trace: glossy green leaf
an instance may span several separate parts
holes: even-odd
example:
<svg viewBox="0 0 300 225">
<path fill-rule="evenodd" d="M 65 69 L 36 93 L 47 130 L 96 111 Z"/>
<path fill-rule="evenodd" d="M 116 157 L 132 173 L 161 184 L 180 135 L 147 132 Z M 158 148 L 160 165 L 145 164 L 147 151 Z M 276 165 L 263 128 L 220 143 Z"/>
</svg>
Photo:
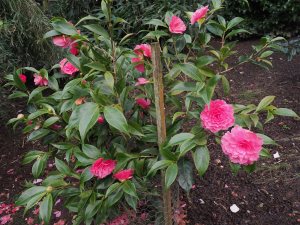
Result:
<svg viewBox="0 0 300 225">
<path fill-rule="evenodd" d="M 194 134 L 188 133 L 179 133 L 181 134 L 177 134 L 171 138 L 168 144 L 168 145 L 172 145 L 171 146 L 180 144 L 185 141 L 193 138 L 194 136 Z"/>
<path fill-rule="evenodd" d="M 118 109 L 114 107 L 110 106 L 106 106 L 105 108 L 104 106 L 104 116 L 106 120 L 111 126 L 124 133 L 128 134 L 128 126 L 127 121 L 125 117 L 122 112 Z"/>
<path fill-rule="evenodd" d="M 69 176 L 71 175 L 72 171 L 67 164 L 66 165 L 63 161 L 56 158 L 55 159 L 55 165 L 59 172 L 61 172 L 61 173 L 66 175 Z"/>
<path fill-rule="evenodd" d="M 50 130 L 44 129 L 38 129 L 40 130 L 36 130 L 31 133 L 28 138 L 28 141 L 32 141 L 40 139 L 45 136 L 49 134 L 50 132 Z"/>
<path fill-rule="evenodd" d="M 174 163 L 169 166 L 168 167 L 165 174 L 165 187 L 168 189 L 172 185 L 176 178 L 178 173 L 178 168 L 177 164 Z"/>
<path fill-rule="evenodd" d="M 44 224 L 49 224 L 52 212 L 53 205 L 53 201 L 52 194 L 50 193 L 48 193 L 41 203 L 39 210 L 39 217 L 46 223 Z"/>
<path fill-rule="evenodd" d="M 278 108 L 276 109 L 272 112 L 272 113 L 276 115 L 282 116 L 295 117 L 299 117 L 293 110 L 286 108 Z"/>
<path fill-rule="evenodd" d="M 55 116 L 53 117 L 51 117 L 46 120 L 43 125 L 43 128 L 46 128 L 52 125 L 61 119 L 58 118 L 60 117 Z"/>
<path fill-rule="evenodd" d="M 96 123 L 100 113 L 99 110 L 99 108 L 97 104 L 92 102 L 88 102 L 80 106 L 80 113 L 79 118 L 80 116 L 79 123 L 79 130 L 82 142 L 85 138 L 87 133 Z"/>
<path fill-rule="evenodd" d="M 190 161 L 185 159 L 181 159 L 178 163 L 178 181 L 180 186 L 187 192 L 189 192 L 191 189 L 194 182 L 193 175 L 193 167 Z"/>
<path fill-rule="evenodd" d="M 202 176 L 203 176 L 208 168 L 210 159 L 210 155 L 208 150 L 206 146 L 200 146 L 202 147 L 198 147 L 193 155 L 194 163 L 199 175 Z"/>
<path fill-rule="evenodd" d="M 256 109 L 256 112 L 258 112 L 262 110 L 263 110 L 273 102 L 275 98 L 275 96 L 267 96 L 263 98 L 258 105 Z"/>
</svg>

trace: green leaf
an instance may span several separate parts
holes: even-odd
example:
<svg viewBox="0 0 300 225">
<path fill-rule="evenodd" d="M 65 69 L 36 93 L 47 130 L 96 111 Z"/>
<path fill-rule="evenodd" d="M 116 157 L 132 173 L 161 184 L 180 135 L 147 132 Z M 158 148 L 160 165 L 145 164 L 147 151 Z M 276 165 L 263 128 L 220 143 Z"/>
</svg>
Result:
<svg viewBox="0 0 300 225">
<path fill-rule="evenodd" d="M 55 159 L 55 165 L 59 172 L 61 172 L 61 173 L 66 175 L 69 176 L 72 174 L 72 170 L 62 161 L 56 158 Z"/>
<path fill-rule="evenodd" d="M 93 178 L 93 174 L 91 174 L 90 169 L 92 167 L 89 167 L 85 168 L 83 172 L 81 174 L 80 179 L 80 183 L 82 183 L 82 184 L 92 179 Z"/>
<path fill-rule="evenodd" d="M 92 24 L 88 25 L 84 25 L 82 26 L 92 32 L 104 37 L 104 38 L 108 39 L 109 37 L 109 35 L 107 31 L 102 27 L 98 24 Z"/>
<path fill-rule="evenodd" d="M 176 120 L 177 118 L 182 116 L 185 115 L 185 112 L 176 112 L 173 116 L 172 121 L 172 125 Z"/>
<path fill-rule="evenodd" d="M 254 162 L 253 164 L 245 166 L 244 169 L 244 171 L 248 172 L 246 173 L 251 173 L 255 171 L 256 167 L 256 165 Z"/>
<path fill-rule="evenodd" d="M 270 56 L 275 52 L 271 51 L 267 51 L 263 52 L 260 56 L 260 58 L 265 58 Z"/>
<path fill-rule="evenodd" d="M 158 19 L 153 19 L 143 24 L 147 25 L 151 25 L 160 26 L 167 28 L 169 27 L 162 21 Z"/>
<path fill-rule="evenodd" d="M 223 75 L 222 77 L 221 75 L 223 90 L 224 90 L 224 94 L 227 95 L 229 94 L 230 89 L 230 85 L 228 79 Z"/>
<path fill-rule="evenodd" d="M 99 116 L 100 112 L 99 113 L 99 108 L 97 104 L 92 102 L 88 102 L 80 106 L 80 113 L 79 118 L 80 116 L 79 125 L 79 130 L 81 138 L 81 139 L 84 143 L 84 140 L 88 131 L 95 125 Z"/>
<path fill-rule="evenodd" d="M 295 117 L 299 117 L 293 110 L 286 108 L 278 108 L 273 111 L 272 112 L 273 114 L 281 116 Z"/>
<path fill-rule="evenodd" d="M 202 56 L 198 58 L 196 62 L 197 67 L 201 68 L 210 64 L 215 61 L 216 61 L 216 58 L 215 58 L 211 56 Z"/>
<path fill-rule="evenodd" d="M 179 170 L 178 177 L 178 181 L 180 186 L 187 192 L 189 192 L 192 187 L 194 181 L 193 178 L 193 168 L 191 162 L 185 159 L 180 159 L 178 163 L 178 172 Z"/>
<path fill-rule="evenodd" d="M 234 18 L 228 22 L 227 29 L 228 30 L 229 30 L 234 27 L 236 26 L 244 20 L 244 19 L 240 17 L 236 17 Z"/>
<path fill-rule="evenodd" d="M 43 128 L 46 128 L 50 126 L 58 121 L 59 121 L 59 117 L 53 116 L 55 117 L 51 117 L 46 120 L 43 125 Z"/>
<path fill-rule="evenodd" d="M 158 170 L 163 169 L 169 166 L 169 165 L 173 164 L 173 161 L 167 160 L 161 160 L 156 162 L 155 162 L 153 166 L 151 168 L 147 175 L 147 176 Z"/>
<path fill-rule="evenodd" d="M 85 145 L 82 145 L 82 149 L 85 154 L 86 155 L 91 158 L 94 159 L 98 159 L 101 155 L 101 151 L 99 149 L 92 145 L 87 144 L 83 144 Z"/>
<path fill-rule="evenodd" d="M 89 63 L 84 66 L 86 66 L 93 69 L 104 72 L 106 71 L 105 65 L 100 62 L 96 61 L 95 62 Z"/>
<path fill-rule="evenodd" d="M 230 37 L 234 36 L 241 33 L 246 33 L 250 34 L 250 32 L 244 29 L 235 29 L 237 30 L 233 30 L 225 36 L 226 39 Z"/>
<path fill-rule="evenodd" d="M 43 38 L 46 39 L 50 37 L 58 36 L 62 34 L 61 33 L 54 30 L 50 30 L 52 31 L 49 31 L 45 34 L 44 34 Z"/>
<path fill-rule="evenodd" d="M 47 187 L 41 186 L 35 186 L 33 187 L 32 187 L 23 192 L 19 198 L 17 199 L 16 204 L 17 205 L 19 206 L 24 205 L 32 198 L 35 196 L 40 194 L 46 191 Z"/>
<path fill-rule="evenodd" d="M 233 174 L 236 175 L 241 168 L 242 167 L 238 164 L 235 164 L 230 162 L 230 167 Z"/>
<path fill-rule="evenodd" d="M 85 212 L 85 217 L 88 219 L 93 218 L 93 215 L 94 217 L 99 209 L 99 205 L 100 206 L 102 201 L 99 200 L 94 202 L 93 201 L 89 201 L 91 202 L 87 205 Z"/>
<path fill-rule="evenodd" d="M 194 163 L 199 175 L 202 176 L 203 176 L 208 168 L 210 159 L 210 155 L 208 150 L 206 146 L 201 146 L 203 147 L 198 147 L 193 155 Z"/>
<path fill-rule="evenodd" d="M 20 98 L 27 97 L 29 96 L 25 93 L 18 91 L 14 91 L 14 93 L 10 94 L 8 98 L 9 99 Z"/>
<path fill-rule="evenodd" d="M 39 139 L 45 136 L 50 133 L 50 130 L 44 129 L 38 129 L 40 130 L 36 130 L 31 133 L 28 138 L 28 141 L 34 141 Z"/>
<path fill-rule="evenodd" d="M 176 95 L 181 94 L 181 93 L 186 91 L 189 92 L 193 92 L 197 91 L 197 87 L 195 82 L 182 82 L 180 81 L 175 84 L 175 85 L 171 90 L 171 95 Z"/>
<path fill-rule="evenodd" d="M 52 194 L 50 193 L 48 193 L 41 203 L 39 210 L 39 217 L 46 223 L 44 224 L 49 224 L 52 212 L 53 202 Z"/>
<path fill-rule="evenodd" d="M 30 94 L 28 99 L 28 103 L 31 102 L 32 99 L 39 94 L 42 94 L 42 91 L 48 88 L 46 87 L 37 87 L 39 88 L 35 88 Z"/>
<path fill-rule="evenodd" d="M 217 86 L 219 79 L 222 77 L 219 75 L 215 75 L 214 77 L 210 78 L 206 86 L 206 91 L 208 100 L 210 101 L 212 98 L 215 90 L 216 84 Z"/>
<path fill-rule="evenodd" d="M 124 182 L 123 181 L 122 187 L 124 192 L 134 197 L 137 197 L 136 191 L 136 187 L 135 187 L 134 183 L 128 180 Z"/>
<path fill-rule="evenodd" d="M 198 69 L 196 66 L 190 63 L 186 63 L 184 64 L 179 64 L 178 67 L 182 72 L 183 73 L 188 76 L 194 80 L 199 81 L 203 81 L 203 78 Z"/>
<path fill-rule="evenodd" d="M 48 157 L 47 155 L 43 155 L 42 157 L 38 158 L 37 159 L 33 165 L 32 168 L 32 173 L 34 177 L 34 178 L 38 178 L 43 172 L 46 166 L 47 161 Z"/>
<path fill-rule="evenodd" d="M 128 126 L 127 121 L 125 117 L 121 111 L 115 107 L 109 106 L 105 106 L 104 109 L 104 115 L 105 119 L 111 126 L 124 133 L 128 134 Z"/>
<path fill-rule="evenodd" d="M 32 150 L 27 153 L 26 154 L 23 159 L 22 162 L 22 164 L 27 164 L 38 158 L 40 156 L 44 154 L 45 154 L 45 152 Z"/>
<path fill-rule="evenodd" d="M 48 80 L 48 85 L 52 90 L 59 91 L 59 86 L 58 82 L 54 76 L 50 76 Z"/>
<path fill-rule="evenodd" d="M 74 35 L 78 34 L 77 31 L 74 26 L 65 21 L 59 20 L 61 21 L 56 21 L 52 23 L 53 28 L 57 31 L 63 34 L 70 35 Z"/>
<path fill-rule="evenodd" d="M 113 75 L 109 72 L 107 72 L 109 71 L 105 72 L 104 76 L 107 84 L 110 88 L 112 91 L 114 88 L 114 79 Z"/>
<path fill-rule="evenodd" d="M 172 137 L 168 143 L 168 145 L 172 145 L 171 146 L 180 144 L 185 141 L 190 139 L 194 138 L 194 134 L 188 133 L 179 133 L 181 134 L 176 134 L 176 135 Z"/>
<path fill-rule="evenodd" d="M 87 16 L 86 16 L 82 18 L 77 22 L 76 26 L 77 26 L 84 21 L 91 20 L 95 20 L 100 21 L 100 19 L 96 17 L 89 15 Z"/>
<path fill-rule="evenodd" d="M 267 96 L 263 98 L 258 105 L 256 109 L 256 112 L 258 112 L 262 110 L 263 110 L 273 102 L 275 98 L 275 96 Z"/>
<path fill-rule="evenodd" d="M 112 193 L 116 191 L 121 187 L 121 183 L 115 183 L 111 185 L 110 185 L 108 189 L 107 188 L 105 196 L 107 197 Z"/>
<path fill-rule="evenodd" d="M 185 155 L 185 154 L 196 146 L 196 143 L 192 140 L 189 139 L 185 141 L 180 145 L 180 153 L 179 157 L 181 157 Z"/>
<path fill-rule="evenodd" d="M 263 148 L 260 152 L 260 156 L 268 158 L 272 157 L 271 156 L 271 154 L 268 149 Z"/>
<path fill-rule="evenodd" d="M 263 139 L 263 144 L 266 145 L 277 145 L 277 144 L 274 140 L 267 136 L 263 134 L 257 133 L 258 136 Z"/>
<path fill-rule="evenodd" d="M 127 194 L 125 195 L 125 199 L 129 206 L 131 206 L 135 211 L 136 209 L 137 201 L 138 199 L 137 198 Z"/>
<path fill-rule="evenodd" d="M 165 185 L 167 189 L 172 185 L 176 178 L 178 173 L 178 167 L 176 163 L 174 163 L 169 166 L 168 167 L 165 174 Z"/>
</svg>

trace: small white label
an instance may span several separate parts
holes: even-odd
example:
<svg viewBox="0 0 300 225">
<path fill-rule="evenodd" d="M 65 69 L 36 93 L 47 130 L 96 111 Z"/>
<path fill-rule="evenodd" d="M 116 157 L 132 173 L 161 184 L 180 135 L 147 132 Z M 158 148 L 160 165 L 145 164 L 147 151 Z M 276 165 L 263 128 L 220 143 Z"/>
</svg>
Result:
<svg viewBox="0 0 300 225">
<path fill-rule="evenodd" d="M 277 151 L 274 155 L 273 153 L 273 157 L 276 159 L 280 157 L 279 153 Z"/>
<path fill-rule="evenodd" d="M 240 210 L 238 206 L 235 204 L 234 204 L 231 206 L 230 207 L 231 212 L 236 213 Z"/>
</svg>

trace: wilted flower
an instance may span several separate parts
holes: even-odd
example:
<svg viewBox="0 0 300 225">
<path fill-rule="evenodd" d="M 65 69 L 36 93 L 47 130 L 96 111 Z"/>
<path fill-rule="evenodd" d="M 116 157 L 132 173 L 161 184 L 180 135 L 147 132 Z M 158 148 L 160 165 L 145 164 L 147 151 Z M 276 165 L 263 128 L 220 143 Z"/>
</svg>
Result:
<svg viewBox="0 0 300 225">
<path fill-rule="evenodd" d="M 48 84 L 48 80 L 40 75 L 38 74 L 34 74 L 34 82 L 36 86 L 47 86 Z"/>
</svg>

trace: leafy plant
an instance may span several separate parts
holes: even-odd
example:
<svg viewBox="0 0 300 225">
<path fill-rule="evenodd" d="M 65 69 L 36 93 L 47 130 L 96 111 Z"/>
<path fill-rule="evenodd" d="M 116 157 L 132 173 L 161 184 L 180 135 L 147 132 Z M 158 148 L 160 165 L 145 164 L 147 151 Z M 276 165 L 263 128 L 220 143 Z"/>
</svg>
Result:
<svg viewBox="0 0 300 225">
<path fill-rule="evenodd" d="M 247 31 L 238 27 L 243 20 L 238 17 L 228 20 L 217 14 L 222 7 L 222 1 L 213 0 L 208 12 L 206 6 L 187 14 L 193 25 L 186 26 L 180 18 L 171 12 L 166 13 L 164 20 L 154 19 L 147 22 L 149 29 L 143 39 L 150 42 L 160 42 L 159 51 L 146 44 L 139 44 L 133 50 L 127 46 L 131 37 L 130 33 L 119 39 L 118 32 L 127 21 L 112 15 L 112 1 L 105 0 L 101 2 L 102 15 L 101 19 L 91 16 L 84 17 L 75 26 L 63 18 L 53 18 L 52 23 L 53 29 L 45 34 L 45 38 L 52 38 L 54 44 L 66 49 L 66 58 L 49 70 L 24 67 L 7 76 L 7 85 L 15 87 L 15 91 L 11 94 L 10 98 L 24 98 L 28 100 L 28 113 L 9 120 L 9 124 L 26 124 L 23 130 L 28 136 L 28 141 L 40 141 L 49 148 L 46 152 L 35 150 L 30 151 L 25 155 L 23 163 L 33 163 L 32 172 L 34 177 L 43 176 L 48 159 L 55 159 L 56 170 L 50 172 L 41 185 L 28 184 L 29 188 L 18 197 L 17 204 L 25 206 L 25 212 L 39 204 L 40 219 L 48 225 L 55 199 L 59 197 L 63 198 L 65 207 L 76 215 L 72 224 L 99 224 L 111 219 L 118 212 L 130 207 L 135 210 L 138 206 L 137 202 L 147 193 L 149 181 L 161 170 L 165 175 L 164 185 L 167 190 L 176 180 L 187 193 L 193 187 L 193 166 L 202 177 L 209 166 L 210 154 L 209 144 L 213 139 L 217 143 L 221 142 L 224 153 L 229 156 L 233 173 L 242 168 L 249 172 L 253 171 L 259 156 L 269 156 L 268 149 L 261 147 L 276 144 L 270 137 L 252 131 L 263 132 L 263 124 L 269 122 L 277 115 L 282 116 L 299 117 L 292 110 L 271 105 L 276 96 L 267 96 L 257 104 L 242 105 L 238 104 L 231 105 L 220 99 L 229 93 L 230 87 L 226 76 L 232 69 L 245 63 L 253 63 L 267 69 L 273 64 L 267 59 L 278 47 L 277 43 L 284 38 L 263 37 L 250 54 L 242 55 L 235 50 L 236 42 L 229 41 L 233 36 Z M 158 100 L 153 88 L 153 81 L 156 89 L 160 85 L 165 86 L 164 105 L 160 105 L 160 109 L 166 108 L 166 139 L 160 146 L 156 122 L 158 115 L 154 108 L 154 102 Z M 160 61 L 161 56 L 163 64 L 163 84 L 152 79 L 152 73 L 159 70 L 151 64 Z M 34 82 L 38 87 L 28 92 L 26 80 L 20 75 L 24 70 L 34 74 Z M 217 45 L 209 45 L 216 36 L 222 41 Z M 233 65 L 229 63 L 229 59 L 238 56 L 238 61 Z M 190 128 L 186 124 L 191 121 L 196 121 Z"/>
</svg>

